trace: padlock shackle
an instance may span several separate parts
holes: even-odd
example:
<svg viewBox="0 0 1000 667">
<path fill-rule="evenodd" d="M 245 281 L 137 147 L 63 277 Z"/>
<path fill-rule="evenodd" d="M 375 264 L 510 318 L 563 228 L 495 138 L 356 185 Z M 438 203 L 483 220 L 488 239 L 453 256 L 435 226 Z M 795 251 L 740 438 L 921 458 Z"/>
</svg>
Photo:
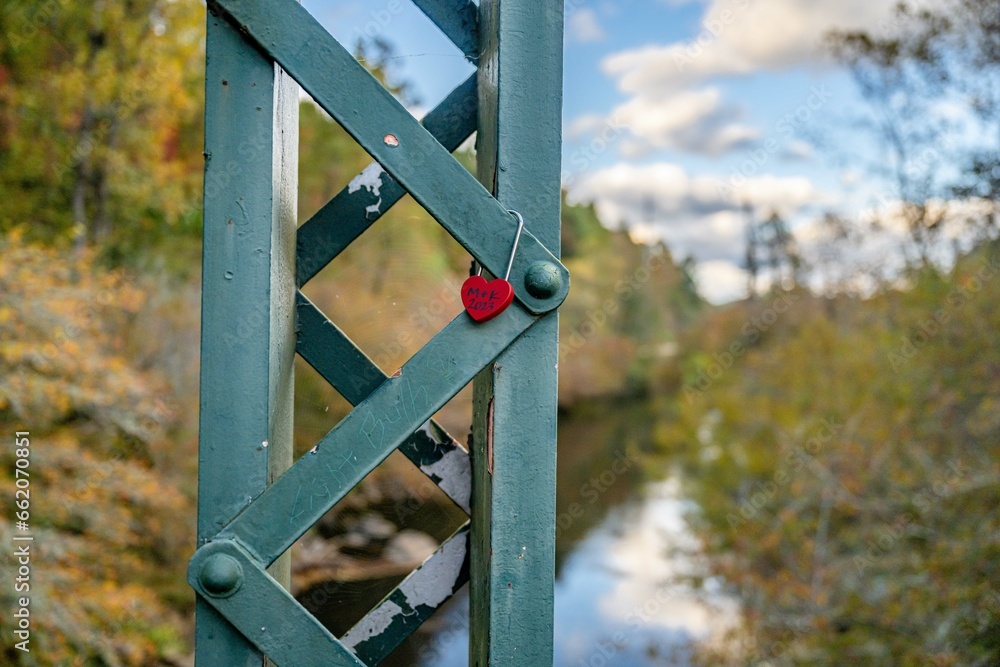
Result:
<svg viewBox="0 0 1000 667">
<path fill-rule="evenodd" d="M 514 210 L 508 210 L 508 212 L 516 217 L 518 221 L 518 225 L 513 245 L 511 254 L 506 271 L 504 279 L 509 282 L 509 280 L 518 246 L 524 226 L 524 220 L 521 214 Z"/>
</svg>

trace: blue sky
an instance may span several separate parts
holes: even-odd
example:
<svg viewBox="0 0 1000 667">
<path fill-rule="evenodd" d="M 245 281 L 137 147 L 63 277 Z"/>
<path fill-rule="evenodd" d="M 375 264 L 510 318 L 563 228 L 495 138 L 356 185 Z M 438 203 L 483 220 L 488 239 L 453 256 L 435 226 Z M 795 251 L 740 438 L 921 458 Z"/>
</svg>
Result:
<svg viewBox="0 0 1000 667">
<path fill-rule="evenodd" d="M 861 210 L 878 192 L 852 163 L 852 153 L 874 155 L 870 138 L 845 129 L 863 108 L 850 78 L 823 55 L 822 38 L 832 28 L 862 28 L 876 33 L 885 30 L 894 0 L 566 0 L 564 183 L 574 201 L 594 201 L 605 225 L 627 225 L 637 239 L 666 242 L 677 257 L 692 255 L 699 263 L 698 280 L 702 293 L 719 302 L 742 296 L 747 281 L 740 267 L 747 205 L 760 217 L 777 211 L 800 231 L 825 210 L 848 212 Z M 412 82 L 422 108 L 430 108 L 473 71 L 457 50 L 409 0 L 304 0 L 303 4 L 345 45 L 352 46 L 362 35 L 383 37 L 396 47 L 399 77 Z"/>
</svg>

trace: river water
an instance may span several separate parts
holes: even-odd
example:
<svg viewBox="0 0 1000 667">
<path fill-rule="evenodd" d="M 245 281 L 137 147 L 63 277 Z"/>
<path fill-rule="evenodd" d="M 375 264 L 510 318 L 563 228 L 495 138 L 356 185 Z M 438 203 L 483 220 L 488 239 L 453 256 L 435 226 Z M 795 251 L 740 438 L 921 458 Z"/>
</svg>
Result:
<svg viewBox="0 0 1000 667">
<path fill-rule="evenodd" d="M 676 473 L 647 463 L 653 429 L 649 407 L 639 401 L 621 405 L 590 405 L 561 417 L 559 451 L 557 577 L 555 592 L 555 666 L 560 667 L 639 667 L 689 664 L 691 642 L 720 627 L 732 606 L 716 600 L 712 607 L 703 604 L 690 589 L 676 581 L 678 576 L 696 569 L 690 553 L 693 542 L 682 518 L 691 505 L 682 497 Z M 405 664 L 439 667 L 463 667 L 468 664 L 468 597 L 464 590 L 431 620 L 418 646 L 409 643 Z"/>
</svg>

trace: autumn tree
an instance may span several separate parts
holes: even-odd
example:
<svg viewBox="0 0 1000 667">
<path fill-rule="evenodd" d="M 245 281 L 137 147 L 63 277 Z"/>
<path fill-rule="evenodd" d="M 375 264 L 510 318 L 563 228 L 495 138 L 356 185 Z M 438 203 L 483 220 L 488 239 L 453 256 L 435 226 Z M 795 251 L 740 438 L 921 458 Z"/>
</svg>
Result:
<svg viewBox="0 0 1000 667">
<path fill-rule="evenodd" d="M 996 0 L 944 0 L 934 4 L 901 1 L 890 18 L 869 30 L 831 33 L 828 43 L 835 57 L 848 68 L 871 111 L 867 123 L 881 150 L 869 168 L 886 182 L 886 192 L 877 203 L 882 210 L 875 223 L 884 223 L 896 204 L 908 232 L 909 261 L 925 266 L 935 263 L 934 253 L 954 212 L 940 201 L 955 197 L 978 200 L 981 205 L 964 219 L 973 238 L 991 237 L 997 229 L 997 194 L 1000 189 L 1000 83 L 1000 2 Z M 971 133 L 977 138 L 970 142 L 962 136 Z"/>
<path fill-rule="evenodd" d="M 194 456 L 190 448 L 177 446 L 177 427 L 183 416 L 159 372 L 141 369 L 128 349 L 129 332 L 147 300 L 147 292 L 135 286 L 135 276 L 96 268 L 92 249 L 68 259 L 57 250 L 23 242 L 16 231 L 0 242 L 0 387 L 0 425 L 6 433 L 30 431 L 30 525 L 34 575 L 29 582 L 33 633 L 31 654 L 5 646 L 2 662 L 9 665 L 146 665 L 187 652 L 182 610 L 189 610 L 194 597 L 184 582 L 184 565 L 193 548 L 194 514 L 191 486 Z M 0 535 L 9 543 L 15 531 L 13 490 L 0 497 Z M 14 449 L 5 446 L 0 453 L 4 489 L 13 489 Z M 0 566 L 6 574 L 18 567 L 13 551 L 6 548 L 0 556 Z M 13 586 L 0 591 L 0 603 L 13 610 Z M 5 637 L 11 637 L 10 616 L 5 614 L 0 630 Z"/>
<path fill-rule="evenodd" d="M 198 0 L 149 0 L 81 3 L 48 0 L 34 3 L 0 2 L 0 96 L 0 197 L 5 202 L 0 217 L 0 232 L 23 226 L 31 238 L 54 242 L 73 239 L 79 247 L 96 244 L 115 253 L 125 252 L 182 228 L 197 230 L 201 140 L 201 81 L 204 11 Z"/>
<path fill-rule="evenodd" d="M 663 441 L 672 463 L 684 465 L 687 492 L 695 502 L 689 520 L 702 542 L 693 559 L 706 567 L 693 580 L 716 594 L 720 588 L 739 603 L 741 622 L 727 640 L 705 647 L 703 665 L 769 665 L 786 667 L 858 664 L 913 665 L 994 665 L 1000 658 L 1000 568 L 1000 528 L 995 509 L 1000 500 L 1000 460 L 995 443 L 998 432 L 1000 323 L 995 304 L 1000 295 L 1000 246 L 990 241 L 961 256 L 950 272 L 922 271 L 907 289 L 887 291 L 867 300 L 838 295 L 840 316 L 829 317 L 825 299 L 799 292 L 789 308 L 764 329 L 767 300 L 716 310 L 683 337 L 676 378 L 689 382 L 704 357 L 721 359 L 735 339 L 746 344 L 737 366 L 718 376 L 692 399 L 682 386 L 662 410 L 672 416 L 663 427 Z"/>
<path fill-rule="evenodd" d="M 765 220 L 758 222 L 752 211 L 747 206 L 746 213 L 747 224 L 745 258 L 745 266 L 748 276 L 748 293 L 751 298 L 756 296 L 758 277 L 766 276 L 772 289 L 792 289 L 800 282 L 803 265 L 796 241 L 787 224 L 775 211 Z"/>
</svg>

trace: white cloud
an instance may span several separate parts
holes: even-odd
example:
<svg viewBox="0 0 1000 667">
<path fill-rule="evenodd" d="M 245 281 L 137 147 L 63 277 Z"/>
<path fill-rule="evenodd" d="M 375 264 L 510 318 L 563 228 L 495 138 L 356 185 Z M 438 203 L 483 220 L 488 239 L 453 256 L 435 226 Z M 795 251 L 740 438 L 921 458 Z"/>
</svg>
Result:
<svg viewBox="0 0 1000 667">
<path fill-rule="evenodd" d="M 568 139 L 575 140 L 579 140 L 595 132 L 605 126 L 607 121 L 604 117 L 597 114 L 586 114 L 575 119 L 568 124 L 565 132 Z"/>
<path fill-rule="evenodd" d="M 720 304 L 747 297 L 748 277 L 747 272 L 730 261 L 709 261 L 696 265 L 694 278 L 700 294 L 712 303 Z"/>
<path fill-rule="evenodd" d="M 806 211 L 810 206 L 826 200 L 807 178 L 766 176 L 749 178 L 736 187 L 714 176 L 690 175 L 679 165 L 661 162 L 645 165 L 622 163 L 586 174 L 570 187 L 570 200 L 593 202 L 602 220 L 612 226 L 625 224 L 644 240 L 661 239 L 667 242 L 675 256 L 693 255 L 698 261 L 723 261 L 738 265 L 744 252 L 745 232 L 744 206 L 751 206 L 759 218 L 776 212 L 788 219 Z"/>
<path fill-rule="evenodd" d="M 699 33 L 690 40 L 663 45 L 649 45 L 617 53 L 606 58 L 602 64 L 604 71 L 617 79 L 621 90 L 644 95 L 662 95 L 719 76 L 751 74 L 758 71 L 780 69 L 823 60 L 823 39 L 832 29 L 856 29 L 871 28 L 890 15 L 897 0 L 712 0 L 706 9 Z"/>
<path fill-rule="evenodd" d="M 847 189 L 855 189 L 861 182 L 863 175 L 857 168 L 848 168 L 841 171 L 839 179 L 841 186 Z"/>
<path fill-rule="evenodd" d="M 568 34 L 571 40 L 582 43 L 587 43 L 603 41 L 606 37 L 606 33 L 601 25 L 596 13 L 592 9 L 586 8 L 581 8 L 574 12 L 570 15 L 567 23 Z"/>
<path fill-rule="evenodd" d="M 747 147 L 759 139 L 762 131 L 744 122 L 742 108 L 725 103 L 717 87 L 708 84 L 720 77 L 737 76 L 812 64 L 824 60 L 823 39 L 833 29 L 874 29 L 891 14 L 896 0 L 706 0 L 700 31 L 688 40 L 664 44 L 650 44 L 608 55 L 602 62 L 602 68 L 630 98 L 611 113 L 627 125 L 635 140 L 621 143 L 622 155 L 636 157 L 662 148 L 712 156 Z M 786 158 L 808 159 L 812 149 L 800 142 L 787 151 Z M 684 4 L 684 0 L 660 0 L 667 5 Z"/>
<path fill-rule="evenodd" d="M 809 142 L 802 140 L 793 140 L 784 150 L 783 155 L 786 159 L 799 160 L 808 160 L 812 158 L 813 154 L 813 147 Z"/>
<path fill-rule="evenodd" d="M 969 105 L 962 100 L 958 99 L 945 99 L 936 102 L 931 106 L 930 113 L 936 118 L 954 122 L 963 121 L 967 119 L 969 115 Z"/>
<path fill-rule="evenodd" d="M 882 281 L 898 279 L 907 259 L 901 249 L 912 243 L 905 203 L 894 199 L 880 202 L 876 207 L 850 215 L 834 229 L 822 218 L 814 219 L 793 229 L 799 248 L 808 262 L 819 269 L 814 275 L 814 288 L 821 289 L 830 287 L 851 288 L 863 294 L 868 293 Z M 942 266 L 948 266 L 953 261 L 955 249 L 968 249 L 977 242 L 979 230 L 969 225 L 970 221 L 980 222 L 997 210 L 997 203 L 982 199 L 952 200 L 930 199 L 927 212 L 930 219 L 938 220 L 938 240 L 929 249 L 930 257 Z"/>
<path fill-rule="evenodd" d="M 616 108 L 611 114 L 617 123 L 626 127 L 638 141 L 630 145 L 646 146 L 648 150 L 666 148 L 715 155 L 747 146 L 760 136 L 760 131 L 741 122 L 742 113 L 738 108 L 723 106 L 721 92 L 716 88 L 706 88 L 698 90 L 678 92 L 665 100 L 638 95 Z"/>
<path fill-rule="evenodd" d="M 730 195 L 728 201 L 738 205 L 752 205 L 760 216 L 768 216 L 773 212 L 785 217 L 790 217 L 809 204 L 829 203 L 828 198 L 821 194 L 813 185 L 809 179 L 801 176 L 787 177 L 780 177 L 772 175 L 764 175 L 757 177 L 749 178 L 728 189 Z"/>
<path fill-rule="evenodd" d="M 985 199 L 961 199 L 945 200 L 938 198 L 932 198 L 926 201 L 926 219 L 937 222 L 939 236 L 944 239 L 968 243 L 970 228 L 967 222 L 971 220 L 981 220 L 996 210 L 996 203 Z M 911 206 L 901 201 L 894 199 L 880 202 L 876 207 L 862 211 L 860 215 L 862 222 L 871 224 L 876 221 L 885 232 L 901 239 L 909 237 L 912 212 Z"/>
</svg>

